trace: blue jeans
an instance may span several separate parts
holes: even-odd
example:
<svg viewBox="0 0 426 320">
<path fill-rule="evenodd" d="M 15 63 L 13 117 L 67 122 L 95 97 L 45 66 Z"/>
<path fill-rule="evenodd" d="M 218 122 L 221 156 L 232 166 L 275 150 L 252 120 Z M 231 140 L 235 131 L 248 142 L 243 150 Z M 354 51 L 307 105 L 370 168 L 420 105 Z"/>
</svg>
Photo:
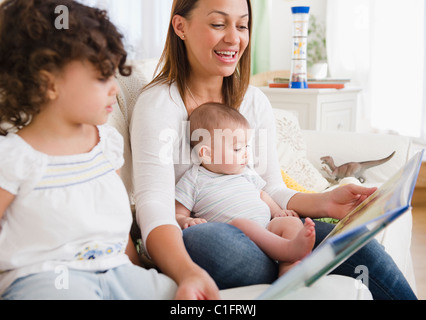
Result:
<svg viewBox="0 0 426 320">
<path fill-rule="evenodd" d="M 187 250 L 194 261 L 208 272 L 215 281 L 220 289 L 249 285 L 271 283 L 277 279 L 278 269 L 278 264 L 267 256 L 247 237 L 239 230 L 231 225 L 218 223 L 205 223 L 185 229 L 183 233 L 183 237 Z M 369 272 L 369 280 L 368 287 L 374 299 L 391 299 L 404 300 L 417 299 L 407 281 L 392 259 L 378 242 L 373 240 L 353 255 L 331 273 L 356 278 L 361 275 L 354 270 L 358 266 L 363 265 L 367 267 Z M 330 224 L 316 221 L 316 246 L 321 242 L 334 226 Z"/>
<path fill-rule="evenodd" d="M 159 273 L 153 269 L 147 270 L 131 264 L 127 264 L 122 266 L 101 272 L 82 271 L 69 269 L 66 274 L 59 274 L 54 271 L 49 271 L 30 275 L 16 280 L 3 294 L 0 298 L 4 300 L 130 300 L 173 299 L 176 291 L 177 287 L 174 281 L 164 275 Z"/>
</svg>

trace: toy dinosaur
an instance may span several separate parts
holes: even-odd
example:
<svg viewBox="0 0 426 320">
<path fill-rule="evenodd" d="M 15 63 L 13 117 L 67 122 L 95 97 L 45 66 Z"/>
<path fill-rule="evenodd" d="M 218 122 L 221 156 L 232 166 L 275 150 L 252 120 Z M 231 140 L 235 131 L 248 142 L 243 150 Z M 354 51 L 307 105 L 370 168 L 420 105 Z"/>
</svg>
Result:
<svg viewBox="0 0 426 320">
<path fill-rule="evenodd" d="M 322 164 L 326 164 L 329 168 L 325 166 L 323 168 L 327 173 L 337 181 L 346 177 L 354 177 L 358 179 L 361 183 L 365 183 L 364 172 L 369 168 L 380 165 L 390 160 L 394 156 L 395 150 L 392 154 L 385 158 L 378 160 L 367 161 L 361 162 L 350 162 L 337 167 L 334 163 L 333 157 L 329 156 L 321 157 Z"/>
</svg>

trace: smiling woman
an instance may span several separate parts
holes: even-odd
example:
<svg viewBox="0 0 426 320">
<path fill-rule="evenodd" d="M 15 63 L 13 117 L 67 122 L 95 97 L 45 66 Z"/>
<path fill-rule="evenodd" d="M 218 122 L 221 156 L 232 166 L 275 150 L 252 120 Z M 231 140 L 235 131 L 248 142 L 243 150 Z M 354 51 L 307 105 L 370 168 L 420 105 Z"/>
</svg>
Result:
<svg viewBox="0 0 426 320">
<path fill-rule="evenodd" d="M 190 142 L 185 129 L 189 115 L 201 104 L 208 102 L 224 103 L 238 110 L 248 121 L 253 131 L 253 139 L 256 143 L 250 152 L 251 159 L 261 154 L 253 168 L 266 182 L 264 189 L 281 208 L 294 210 L 302 217 L 318 218 L 323 217 L 342 218 L 375 190 L 347 185 L 326 193 L 316 194 L 304 194 L 288 189 L 282 180 L 276 147 L 275 122 L 273 111 L 269 101 L 259 88 L 249 86 L 250 72 L 250 37 L 252 26 L 251 0 L 174 0 L 166 43 L 159 65 L 161 69 L 155 79 L 142 92 L 134 108 L 130 125 L 136 217 L 148 253 L 159 268 L 176 281 L 179 286 L 176 298 L 218 298 L 217 286 L 221 289 L 260 283 L 271 283 L 278 276 L 278 264 L 271 259 L 237 228 L 224 223 L 205 223 L 192 226 L 182 231 L 175 217 L 176 183 L 193 165 L 182 161 L 182 156 Z M 364 253 L 353 255 L 337 273 L 353 277 L 353 267 L 362 264 L 376 271 L 369 274 L 380 284 L 378 288 L 370 288 L 375 297 L 413 298 L 412 293 L 407 283 L 390 257 L 377 245 L 373 243 L 365 247 Z M 325 223 L 315 222 L 315 231 L 319 243 L 334 226 Z M 173 141 L 162 139 L 164 132 L 177 132 Z M 164 149 L 168 150 L 169 158 L 174 161 L 163 162 L 160 158 Z M 391 274 L 391 282 L 382 276 Z"/>
<path fill-rule="evenodd" d="M 189 112 L 203 103 L 213 101 L 226 103 L 231 106 L 236 107 L 240 104 L 250 76 L 250 65 L 249 44 L 251 25 L 251 7 L 247 1 L 191 1 L 178 1 L 174 3 L 172 20 L 169 29 L 169 37 L 166 43 L 163 55 L 166 63 L 159 75 L 153 82 L 163 82 L 170 71 L 177 76 L 176 80 L 180 92 L 184 99 Z M 183 53 L 176 56 L 175 52 L 186 52 L 185 61 L 176 61 L 170 58 L 172 53 L 177 57 L 184 57 Z M 204 86 L 206 80 L 211 83 L 215 82 L 214 86 Z M 226 80 L 222 89 L 222 80 L 225 76 Z M 234 73 L 235 69 L 239 71 L 238 75 Z M 188 10 L 194 7 L 193 11 Z"/>
</svg>

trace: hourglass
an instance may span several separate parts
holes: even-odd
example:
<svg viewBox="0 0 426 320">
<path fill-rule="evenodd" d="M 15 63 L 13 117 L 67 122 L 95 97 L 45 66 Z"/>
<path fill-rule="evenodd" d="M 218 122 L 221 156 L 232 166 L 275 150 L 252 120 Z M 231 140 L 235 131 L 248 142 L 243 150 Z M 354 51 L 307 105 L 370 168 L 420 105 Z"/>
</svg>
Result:
<svg viewBox="0 0 426 320">
<path fill-rule="evenodd" d="M 292 88 L 308 88 L 307 79 L 307 38 L 308 34 L 309 12 L 310 7 L 302 6 L 292 7 L 293 21 L 293 47 L 291 69 L 291 75 L 289 87 Z"/>
</svg>

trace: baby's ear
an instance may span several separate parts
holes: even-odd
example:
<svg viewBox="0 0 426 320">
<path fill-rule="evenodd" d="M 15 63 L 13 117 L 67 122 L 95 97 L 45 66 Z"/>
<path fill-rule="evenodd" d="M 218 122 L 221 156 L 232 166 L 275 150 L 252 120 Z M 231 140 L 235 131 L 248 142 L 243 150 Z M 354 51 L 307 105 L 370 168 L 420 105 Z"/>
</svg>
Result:
<svg viewBox="0 0 426 320">
<path fill-rule="evenodd" d="M 211 148 L 205 145 L 204 145 L 200 147 L 198 151 L 198 155 L 201 161 L 206 164 L 210 164 L 212 163 L 211 154 Z"/>
<path fill-rule="evenodd" d="M 42 80 L 42 84 L 43 88 L 45 91 L 46 97 L 47 99 L 52 101 L 57 99 L 58 97 L 58 89 L 56 83 L 56 76 L 52 73 L 46 70 L 41 70 L 40 73 L 40 77 Z"/>
</svg>

